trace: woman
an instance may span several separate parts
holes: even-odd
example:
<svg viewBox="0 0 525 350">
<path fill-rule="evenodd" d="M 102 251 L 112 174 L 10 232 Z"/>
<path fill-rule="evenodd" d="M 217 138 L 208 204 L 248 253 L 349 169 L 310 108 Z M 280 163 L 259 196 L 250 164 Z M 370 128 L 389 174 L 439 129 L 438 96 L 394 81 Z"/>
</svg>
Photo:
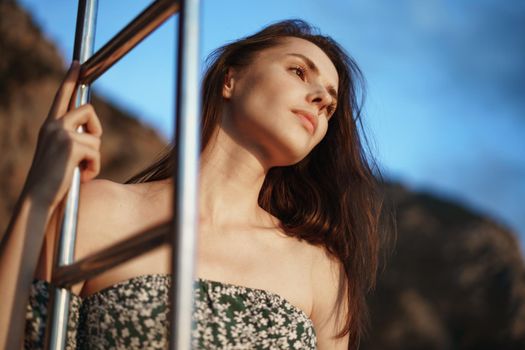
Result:
<svg viewBox="0 0 525 350">
<path fill-rule="evenodd" d="M 270 26 L 253 35 L 224 46 L 216 51 L 203 83 L 203 111 L 198 234 L 193 342 L 196 348 L 266 349 L 289 348 L 348 349 L 357 347 L 366 322 L 365 295 L 375 282 L 379 244 L 378 225 L 381 207 L 376 180 L 362 148 L 357 127 L 360 117 L 357 92 L 362 75 L 356 65 L 332 39 L 317 34 L 303 21 L 285 21 Z M 79 69 L 74 63 L 58 92 L 47 120 L 42 127 L 34 160 L 18 205 L 7 232 L 2 239 L 0 282 L 3 286 L 20 284 L 29 287 L 37 260 L 29 252 L 41 252 L 30 299 L 26 346 L 37 346 L 41 340 L 47 289 L 49 285 L 54 236 L 60 203 L 66 192 L 75 166 L 83 164 L 76 258 L 80 259 L 146 228 L 170 220 L 173 168 L 168 155 L 124 184 L 92 179 L 98 174 L 101 127 L 94 110 L 89 105 L 68 111 Z M 170 247 L 162 247 L 73 287 L 73 315 L 70 321 L 70 346 L 94 348 L 162 348 L 167 338 L 166 319 L 170 266 Z M 2 310 L 2 342 L 6 338 L 5 325 L 11 314 Z M 2 290 L 2 300 L 13 300 L 14 288 Z M 17 280 L 12 275 L 12 266 L 19 266 L 23 276 Z M 86 132 L 80 135 L 75 132 L 78 125 L 85 125 Z"/>
</svg>

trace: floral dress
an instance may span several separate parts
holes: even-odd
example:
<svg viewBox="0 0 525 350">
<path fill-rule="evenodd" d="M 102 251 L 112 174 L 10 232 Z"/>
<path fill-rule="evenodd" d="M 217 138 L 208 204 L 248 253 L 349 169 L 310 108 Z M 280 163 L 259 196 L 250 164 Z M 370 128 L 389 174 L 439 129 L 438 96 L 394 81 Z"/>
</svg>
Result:
<svg viewBox="0 0 525 350">
<path fill-rule="evenodd" d="M 312 321 L 304 312 L 279 295 L 264 290 L 245 287 L 202 279 L 197 279 L 194 284 L 194 305 L 192 331 L 192 349 L 316 349 L 316 337 Z M 67 343 L 66 349 L 167 349 L 168 331 L 169 324 L 168 307 L 170 280 L 170 275 L 143 275 L 111 286 L 85 298 L 73 294 L 70 303 Z M 43 345 L 47 315 L 47 306 L 51 288 L 48 282 L 35 280 L 32 285 L 26 318 L 25 349 L 43 349 Z"/>
</svg>

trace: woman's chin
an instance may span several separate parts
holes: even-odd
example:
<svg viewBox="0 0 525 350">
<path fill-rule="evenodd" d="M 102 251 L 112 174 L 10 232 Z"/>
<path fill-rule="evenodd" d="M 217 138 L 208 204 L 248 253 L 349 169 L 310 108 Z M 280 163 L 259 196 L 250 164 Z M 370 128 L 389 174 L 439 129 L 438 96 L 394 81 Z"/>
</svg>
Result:
<svg viewBox="0 0 525 350">
<path fill-rule="evenodd" d="M 274 157 L 273 166 L 288 166 L 293 165 L 299 162 L 305 158 L 311 150 L 311 146 L 302 144 L 301 146 L 296 144 L 281 148 L 279 153 Z"/>
</svg>

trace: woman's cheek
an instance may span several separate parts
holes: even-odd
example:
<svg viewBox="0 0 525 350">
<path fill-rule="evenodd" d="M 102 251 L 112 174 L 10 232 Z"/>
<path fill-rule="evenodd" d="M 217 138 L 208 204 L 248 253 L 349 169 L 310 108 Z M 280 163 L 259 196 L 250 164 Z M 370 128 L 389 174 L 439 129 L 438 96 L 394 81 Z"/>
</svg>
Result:
<svg viewBox="0 0 525 350">
<path fill-rule="evenodd" d="M 318 123 L 318 128 L 319 136 L 317 137 L 316 144 L 320 143 L 323 140 L 327 133 L 328 126 L 328 122 L 325 117 L 319 117 L 320 119 Z"/>
</svg>

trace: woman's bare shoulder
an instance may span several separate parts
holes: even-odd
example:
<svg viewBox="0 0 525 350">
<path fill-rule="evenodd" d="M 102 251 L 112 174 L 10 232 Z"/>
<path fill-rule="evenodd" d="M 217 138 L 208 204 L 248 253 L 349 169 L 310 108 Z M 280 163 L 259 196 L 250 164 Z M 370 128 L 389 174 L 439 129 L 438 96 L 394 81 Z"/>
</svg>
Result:
<svg viewBox="0 0 525 350">
<path fill-rule="evenodd" d="M 107 180 L 100 180 L 96 179 L 82 185 L 81 190 L 79 207 L 77 253 L 79 258 L 99 250 L 125 238 L 139 231 L 169 218 L 172 192 L 169 181 L 161 181 L 133 184 L 123 184 Z"/>
<path fill-rule="evenodd" d="M 126 190 L 126 185 L 109 180 L 101 179 L 96 179 L 85 183 L 81 185 L 81 199 L 80 197 L 81 203 L 93 204 L 102 200 L 117 201 L 128 192 L 130 192 Z"/>
<path fill-rule="evenodd" d="M 78 225 L 77 228 L 77 259 L 94 252 L 114 242 L 119 236 L 119 232 L 125 231 L 131 223 L 129 219 L 135 210 L 140 200 L 135 187 L 107 180 L 98 179 L 82 184 L 80 193 Z"/>
<path fill-rule="evenodd" d="M 128 206 L 133 204 L 133 192 L 128 189 L 126 185 L 108 180 L 98 179 L 82 184 L 80 192 L 79 211 L 79 221 L 83 219 L 85 225 L 90 226 L 96 224 L 99 219 L 108 218 L 112 216 L 116 216 Z"/>
</svg>

